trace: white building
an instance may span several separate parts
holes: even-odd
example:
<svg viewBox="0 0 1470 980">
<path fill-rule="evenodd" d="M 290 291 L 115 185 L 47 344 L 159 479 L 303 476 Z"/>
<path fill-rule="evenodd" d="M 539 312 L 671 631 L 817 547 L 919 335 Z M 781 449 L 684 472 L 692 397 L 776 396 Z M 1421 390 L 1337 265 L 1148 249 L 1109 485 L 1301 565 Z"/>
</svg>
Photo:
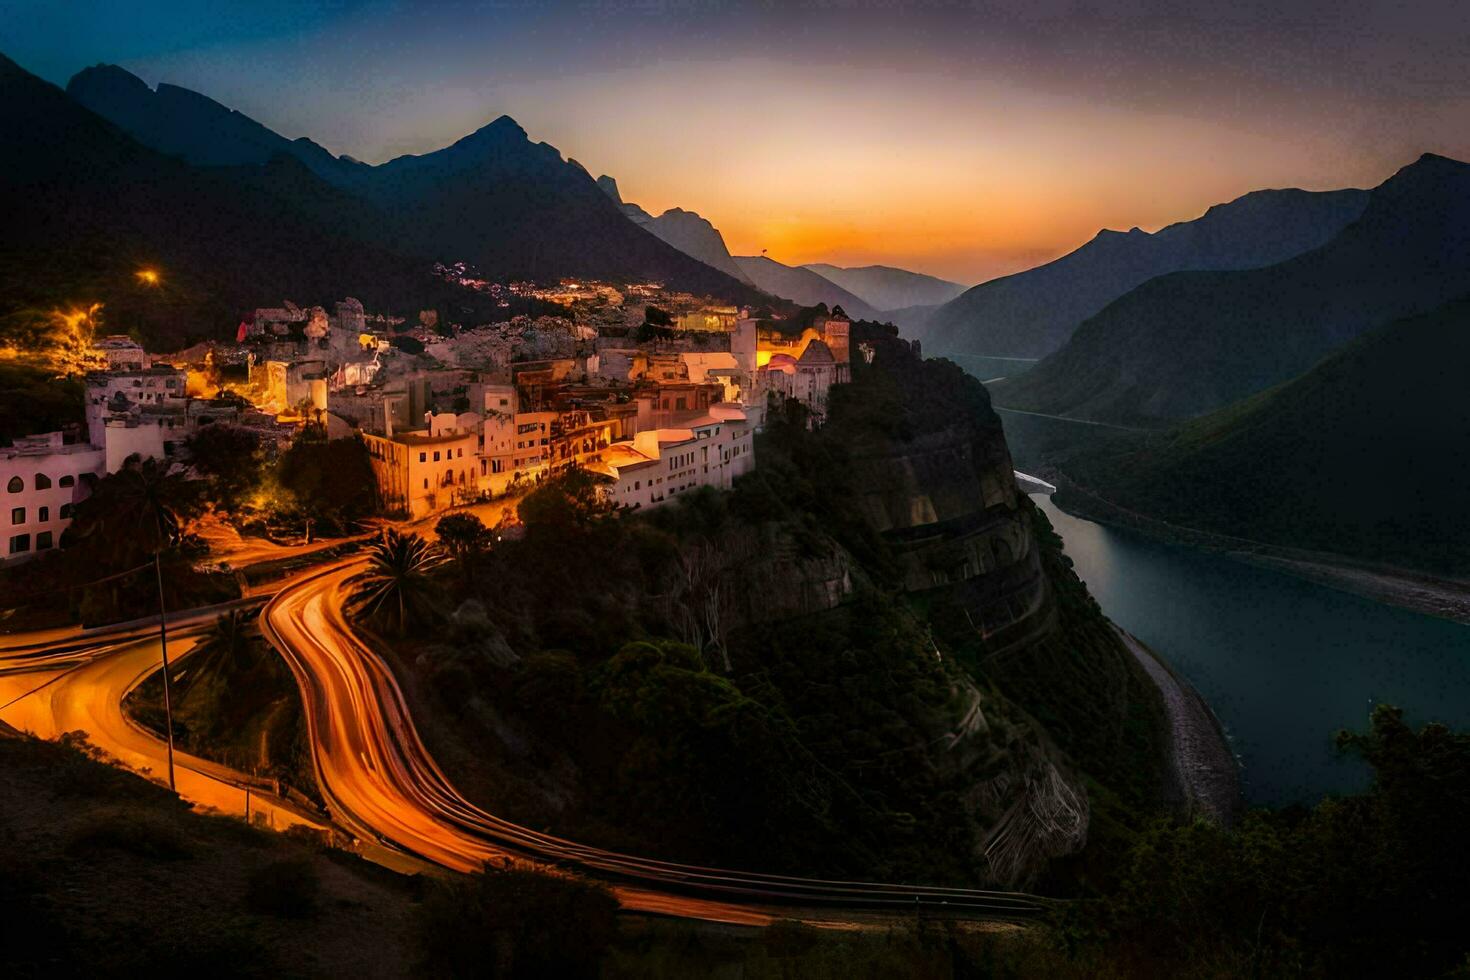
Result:
<svg viewBox="0 0 1470 980">
<path fill-rule="evenodd" d="M 132 370 L 96 372 L 87 375 L 84 386 L 85 412 L 89 441 L 95 446 L 104 446 L 107 419 L 113 415 L 139 412 L 143 407 L 183 406 L 187 401 L 187 371 L 169 366 L 160 366 Z"/>
<path fill-rule="evenodd" d="M 641 430 L 631 442 L 614 443 L 601 451 L 599 461 L 587 464 L 588 469 L 611 478 L 612 482 L 601 489 L 605 499 L 618 506 L 637 509 L 659 506 L 703 485 L 728 490 L 736 478 L 754 469 L 753 432 L 741 406 L 723 403 L 711 407 L 710 415 L 692 420 L 682 427 Z"/>
<path fill-rule="evenodd" d="M 17 438 L 13 447 L 0 449 L 0 494 L 4 501 L 0 516 L 4 521 L 3 547 L 0 551 L 0 563 L 22 560 L 58 546 L 62 532 L 71 523 L 73 506 L 88 494 L 86 474 L 101 476 L 105 473 L 103 451 L 88 444 L 64 444 L 61 432 Z"/>
</svg>

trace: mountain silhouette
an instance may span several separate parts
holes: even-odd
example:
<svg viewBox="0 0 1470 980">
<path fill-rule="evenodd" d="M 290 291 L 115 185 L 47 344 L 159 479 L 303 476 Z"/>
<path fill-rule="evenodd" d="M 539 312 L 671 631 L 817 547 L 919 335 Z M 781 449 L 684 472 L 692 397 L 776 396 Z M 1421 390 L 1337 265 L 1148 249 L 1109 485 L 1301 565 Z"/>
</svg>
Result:
<svg viewBox="0 0 1470 980">
<path fill-rule="evenodd" d="M 1198 219 L 1174 224 L 1151 234 L 1135 228 L 1127 232 L 1104 230 L 1075 251 L 1038 267 L 977 285 L 932 313 L 922 335 L 928 351 L 1039 358 L 1060 348 L 1080 323 L 1132 289 L 1157 276 L 1183 270 L 1231 270 L 1268 266 L 1322 245 L 1362 213 L 1368 198 L 1367 191 L 1351 190 L 1316 193 L 1294 190 L 1260 190 L 1212 207 Z"/>
<path fill-rule="evenodd" d="M 309 140 L 288 140 L 255 121 L 208 98 L 173 85 L 161 85 L 155 93 L 133 75 L 114 66 L 98 66 L 79 73 L 68 87 L 76 98 L 153 149 L 198 165 L 257 166 L 276 155 L 292 156 L 324 180 L 363 199 L 380 218 L 378 244 L 446 262 L 465 261 L 487 278 L 553 281 L 565 277 L 661 282 L 670 287 L 735 302 L 761 303 L 765 299 L 738 278 L 704 264 L 628 221 L 580 165 L 565 159 L 549 143 L 533 143 L 515 120 L 503 115 L 445 148 L 421 155 L 406 155 L 374 167 L 331 154 Z"/>
<path fill-rule="evenodd" d="M 636 204 L 622 201 L 615 179 L 605 175 L 597 178 L 597 184 L 620 208 L 629 218 L 678 250 L 716 269 L 744 282 L 751 282 L 731 256 L 721 233 L 712 223 L 695 212 L 674 207 L 655 217 Z"/>
<path fill-rule="evenodd" d="M 1024 375 L 995 385 L 997 403 L 1016 409 L 1150 425 L 1205 413 L 1294 377 L 1360 333 L 1399 317 L 1428 312 L 1470 290 L 1470 165 L 1428 153 L 1375 188 L 1361 216 L 1322 247 L 1266 268 L 1226 272 L 1181 272 L 1155 278 L 1125 295 L 1082 324 L 1065 346 Z"/>
<path fill-rule="evenodd" d="M 895 311 L 912 307 L 932 307 L 947 303 L 967 290 L 963 285 L 928 275 L 886 265 L 872 265 L 861 267 L 841 267 L 825 263 L 810 263 L 803 266 L 858 296 L 874 308 L 885 311 Z"/>
<path fill-rule="evenodd" d="M 0 316 L 82 302 L 103 302 L 108 329 L 135 330 L 151 345 L 167 347 L 232 331 L 243 311 L 287 297 L 301 304 L 327 304 L 352 294 L 371 309 L 404 312 L 433 307 L 458 315 L 475 312 L 482 302 L 475 294 L 433 278 L 429 258 L 381 243 L 383 220 L 369 204 L 325 182 L 296 158 L 276 156 L 263 166 L 198 167 L 146 147 L 60 90 L 0 55 L 0 213 L 4 214 L 5 235 L 0 235 Z M 157 289 L 139 284 L 135 273 L 148 266 L 163 276 Z"/>
<path fill-rule="evenodd" d="M 882 314 L 854 294 L 809 269 L 784 265 L 764 256 L 736 256 L 735 261 L 757 287 L 773 295 L 793 302 L 803 307 L 812 307 L 822 303 L 829 307 L 840 305 L 848 316 L 856 320 L 884 320 Z"/>
</svg>

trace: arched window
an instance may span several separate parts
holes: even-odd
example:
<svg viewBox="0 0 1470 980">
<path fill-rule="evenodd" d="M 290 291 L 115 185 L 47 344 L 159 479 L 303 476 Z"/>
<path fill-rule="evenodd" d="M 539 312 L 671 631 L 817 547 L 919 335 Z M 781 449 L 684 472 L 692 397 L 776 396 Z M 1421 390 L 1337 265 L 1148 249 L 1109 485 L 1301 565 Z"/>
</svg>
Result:
<svg viewBox="0 0 1470 980">
<path fill-rule="evenodd" d="M 52 488 L 52 482 L 49 477 L 41 473 L 36 473 L 34 477 L 35 490 L 43 490 Z"/>
<path fill-rule="evenodd" d="M 19 493 L 23 491 L 24 487 L 24 483 L 21 477 L 17 476 L 11 478 L 7 486 L 8 493 Z"/>
<path fill-rule="evenodd" d="M 57 485 L 62 488 L 68 488 L 74 486 L 75 482 L 74 476 L 70 475 L 65 475 L 60 478 Z"/>
</svg>

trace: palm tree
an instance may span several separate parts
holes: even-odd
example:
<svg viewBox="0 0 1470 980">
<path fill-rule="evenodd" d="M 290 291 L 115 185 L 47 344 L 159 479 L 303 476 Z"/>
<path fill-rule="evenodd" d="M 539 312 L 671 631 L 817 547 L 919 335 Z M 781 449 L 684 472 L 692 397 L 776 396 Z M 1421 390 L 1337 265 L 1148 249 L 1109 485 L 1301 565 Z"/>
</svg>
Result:
<svg viewBox="0 0 1470 980">
<path fill-rule="evenodd" d="M 75 538 L 91 541 L 99 550 L 98 556 L 121 568 L 130 567 L 145 556 L 153 557 L 177 544 L 181 538 L 179 513 L 186 505 L 186 490 L 181 480 L 168 474 L 165 464 L 154 458 L 142 459 L 135 455 L 128 458 L 121 469 L 97 482 L 90 496 L 78 503 L 71 531 Z"/>
<path fill-rule="evenodd" d="M 380 539 L 368 547 L 369 567 L 349 580 L 356 586 L 353 599 L 362 613 L 374 618 L 388 617 L 390 623 L 396 622 L 396 631 L 401 635 L 406 631 L 410 620 L 420 614 L 431 605 L 431 593 L 428 573 L 447 559 L 422 537 L 416 534 L 405 534 L 388 527 Z"/>
</svg>

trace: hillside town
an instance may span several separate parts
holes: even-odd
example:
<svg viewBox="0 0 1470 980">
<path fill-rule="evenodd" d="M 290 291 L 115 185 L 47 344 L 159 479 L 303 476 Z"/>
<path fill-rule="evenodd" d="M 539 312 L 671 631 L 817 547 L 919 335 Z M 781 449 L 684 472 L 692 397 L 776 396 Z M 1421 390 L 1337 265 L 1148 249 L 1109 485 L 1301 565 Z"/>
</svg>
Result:
<svg viewBox="0 0 1470 980">
<path fill-rule="evenodd" d="M 849 320 L 839 307 L 796 322 L 668 293 L 655 283 L 628 286 L 568 281 L 544 288 L 528 283 L 484 287 L 555 302 L 565 315 L 524 316 L 470 328 L 441 324 L 436 310 L 422 311 L 415 322 L 367 312 L 356 299 L 306 308 L 290 303 L 256 309 L 240 320 L 233 343 L 206 342 L 175 353 L 151 353 L 125 333 L 92 340 L 84 383 L 85 423 L 77 429 L 24 436 L 0 452 L 0 484 L 5 487 L 9 517 L 1 562 L 17 562 L 57 546 L 90 482 L 135 461 L 155 459 L 187 477 L 191 471 L 190 439 L 210 425 L 244 429 L 271 455 L 282 453 L 308 429 L 316 439 L 361 441 L 371 467 L 381 514 L 417 520 L 451 508 L 518 494 L 574 467 L 594 475 L 605 503 L 634 510 L 656 507 L 700 487 L 726 488 L 756 465 L 753 438 L 770 410 L 789 400 L 805 405 L 812 426 L 822 424 L 831 387 L 850 378 Z"/>
</svg>

